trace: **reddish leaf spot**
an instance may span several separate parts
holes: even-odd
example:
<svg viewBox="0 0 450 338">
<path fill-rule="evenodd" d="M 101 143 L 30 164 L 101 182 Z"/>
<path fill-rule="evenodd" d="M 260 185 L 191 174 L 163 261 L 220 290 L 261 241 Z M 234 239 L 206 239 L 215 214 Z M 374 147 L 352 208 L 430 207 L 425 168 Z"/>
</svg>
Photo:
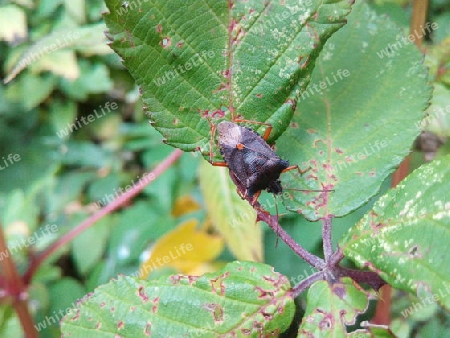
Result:
<svg viewBox="0 0 450 338">
<path fill-rule="evenodd" d="M 157 313 L 159 304 L 159 299 L 160 301 L 159 297 L 157 297 L 153 299 L 152 302 L 153 303 L 152 310 L 153 313 Z"/>
<path fill-rule="evenodd" d="M 80 317 L 80 311 L 81 310 L 77 309 L 75 314 L 71 320 L 74 321 L 78 320 Z"/>
<path fill-rule="evenodd" d="M 323 319 L 320 321 L 319 326 L 321 330 L 329 330 L 333 327 L 334 323 L 334 320 L 332 315 L 328 313 L 326 314 L 325 314 Z"/>
<path fill-rule="evenodd" d="M 215 118 L 223 118 L 225 116 L 225 112 L 219 109 L 217 110 L 216 110 L 212 113 L 212 117 Z"/>
<path fill-rule="evenodd" d="M 224 318 L 224 312 L 223 308 L 219 304 L 213 303 L 207 303 L 203 305 L 203 308 L 208 311 L 213 315 L 213 318 L 214 322 L 218 323 L 219 322 L 223 322 Z"/>
<path fill-rule="evenodd" d="M 316 140 L 313 142 L 313 147 L 316 148 L 320 147 L 321 144 L 324 144 L 324 141 L 320 139 Z"/>
<path fill-rule="evenodd" d="M 159 24 L 156 26 L 156 30 L 160 35 L 163 31 L 163 28 L 161 24 Z"/>
<path fill-rule="evenodd" d="M 117 326 L 118 330 L 120 330 L 124 328 L 125 326 L 124 322 L 123 321 L 119 321 L 118 325 Z"/>
<path fill-rule="evenodd" d="M 115 307 L 111 307 L 110 310 L 110 312 L 115 312 Z"/>
<path fill-rule="evenodd" d="M 179 48 L 182 48 L 184 46 L 184 42 L 183 41 L 179 41 L 181 42 L 178 42 L 176 46 Z"/>
<path fill-rule="evenodd" d="M 174 276 L 170 276 L 170 281 L 173 283 L 171 284 L 175 284 L 175 285 L 180 283 L 181 277 L 180 275 L 172 275 Z"/>
<path fill-rule="evenodd" d="M 246 336 L 250 336 L 251 334 L 251 330 L 249 329 L 241 329 L 241 333 Z"/>
<path fill-rule="evenodd" d="M 151 336 L 152 325 L 151 323 L 147 323 L 144 329 L 144 335 L 147 336 Z"/>
<path fill-rule="evenodd" d="M 339 148 L 335 148 L 336 153 L 341 154 L 343 154 L 343 151 Z"/>
<path fill-rule="evenodd" d="M 258 98 L 262 98 L 264 96 L 261 94 L 256 94 L 257 99 Z"/>
<path fill-rule="evenodd" d="M 229 272 L 227 272 L 222 275 L 219 276 L 215 279 L 210 280 L 212 292 L 217 293 L 215 294 L 225 295 L 225 285 L 223 284 L 223 280 L 227 278 L 229 274 Z"/>
<path fill-rule="evenodd" d="M 145 290 L 143 286 L 139 286 L 138 291 L 138 295 L 142 300 L 144 303 L 148 301 L 149 299 L 149 298 L 145 292 Z"/>
<path fill-rule="evenodd" d="M 345 288 L 341 285 L 338 284 L 333 286 L 332 290 L 339 298 L 343 299 L 346 294 L 346 292 Z"/>
</svg>

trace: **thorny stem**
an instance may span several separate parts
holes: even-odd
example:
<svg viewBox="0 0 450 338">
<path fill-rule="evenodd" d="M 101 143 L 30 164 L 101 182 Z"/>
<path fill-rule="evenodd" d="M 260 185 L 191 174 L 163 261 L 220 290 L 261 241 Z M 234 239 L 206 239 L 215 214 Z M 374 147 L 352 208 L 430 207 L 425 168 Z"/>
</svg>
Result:
<svg viewBox="0 0 450 338">
<path fill-rule="evenodd" d="M 153 170 L 153 179 L 146 180 L 141 184 L 137 184 L 130 190 L 124 193 L 107 205 L 60 238 L 43 252 L 33 261 L 31 263 L 24 276 L 24 280 L 27 285 L 31 280 L 34 274 L 41 264 L 53 253 L 61 247 L 71 241 L 82 232 L 91 226 L 100 219 L 109 214 L 123 205 L 131 198 L 139 193 L 173 164 L 184 153 L 180 149 L 176 149 L 163 161 Z"/>
</svg>

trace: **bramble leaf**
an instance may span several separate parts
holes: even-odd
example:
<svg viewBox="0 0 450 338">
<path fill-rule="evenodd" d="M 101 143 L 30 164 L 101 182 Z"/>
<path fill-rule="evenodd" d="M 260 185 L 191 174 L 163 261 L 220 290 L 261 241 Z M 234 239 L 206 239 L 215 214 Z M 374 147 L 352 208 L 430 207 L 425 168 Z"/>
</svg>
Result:
<svg viewBox="0 0 450 338">
<path fill-rule="evenodd" d="M 353 228 L 349 232 L 340 244 L 346 256 L 356 262 L 357 266 L 368 267 L 377 272 L 388 283 L 395 287 L 418 294 L 420 298 L 438 302 L 450 310 L 450 272 L 448 244 L 450 229 L 450 196 L 448 192 L 448 183 L 450 179 L 450 156 L 446 156 L 416 170 L 396 187 L 377 201 L 372 210 Z"/>
<path fill-rule="evenodd" d="M 123 59 L 125 65 L 141 88 L 143 100 L 153 125 L 163 136 L 167 143 L 186 151 L 201 150 L 206 159 L 209 155 L 210 137 L 210 125 L 204 115 L 231 120 L 238 115 L 248 120 L 271 123 L 274 127 L 270 141 L 276 140 L 289 124 L 301 88 L 308 83 L 317 56 L 328 37 L 344 24 L 352 2 L 347 0 L 311 0 L 301 6 L 297 0 L 266 2 L 257 0 L 241 1 L 223 1 L 212 0 L 188 2 L 180 1 L 125 2 L 121 0 L 105 0 L 109 11 L 105 18 L 109 30 L 108 35 L 112 41 L 111 46 Z M 220 158 L 218 150 L 214 147 L 215 159 Z"/>
<path fill-rule="evenodd" d="M 301 95 L 291 125 L 277 143 L 278 153 L 293 164 L 298 164 L 303 169 L 311 168 L 302 176 L 292 172 L 282 175 L 283 187 L 312 190 L 329 190 L 325 192 L 310 192 L 286 190 L 290 195 L 283 200 L 288 209 L 300 212 L 312 221 L 327 216 L 341 217 L 364 204 L 377 193 L 381 184 L 409 152 L 411 145 L 420 131 L 420 121 L 425 115 L 424 111 L 428 104 L 431 88 L 427 81 L 427 71 L 423 64 L 423 57 L 416 47 L 405 38 L 400 38 L 403 34 L 388 17 L 378 17 L 364 2 L 357 2 L 348 18 L 348 23 L 328 40 L 318 60 L 308 87 Z"/>
<path fill-rule="evenodd" d="M 288 328 L 292 320 L 295 308 L 293 300 L 289 293 L 290 285 L 286 277 L 274 272 L 272 267 L 264 264 L 245 262 L 235 262 L 228 265 L 221 271 L 199 277 L 187 276 L 173 276 L 151 281 L 146 281 L 128 277 L 122 277 L 98 288 L 91 294 L 82 299 L 77 308 L 73 310 L 62 320 L 62 331 L 64 336 L 79 336 L 84 335 L 111 336 L 115 334 L 124 337 L 140 337 L 144 336 L 167 337 L 199 336 L 203 337 L 234 336 L 276 336 Z"/>
</svg>

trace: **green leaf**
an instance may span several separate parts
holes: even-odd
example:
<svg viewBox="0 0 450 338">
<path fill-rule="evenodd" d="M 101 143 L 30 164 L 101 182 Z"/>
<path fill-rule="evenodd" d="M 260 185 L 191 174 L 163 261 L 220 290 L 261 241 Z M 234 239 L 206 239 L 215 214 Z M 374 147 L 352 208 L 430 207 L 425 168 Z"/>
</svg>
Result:
<svg viewBox="0 0 450 338">
<path fill-rule="evenodd" d="M 300 7 L 298 0 L 275 1 L 268 3 L 256 0 L 228 2 L 215 0 L 197 1 L 181 1 L 125 2 L 118 0 L 106 0 L 110 12 L 105 18 L 109 31 L 108 35 L 113 41 L 110 46 L 123 58 L 125 65 L 141 88 L 143 99 L 155 128 L 160 132 L 169 144 L 187 151 L 201 150 L 206 159 L 209 155 L 210 125 L 203 115 L 207 114 L 228 119 L 238 115 L 246 119 L 273 124 L 272 143 L 287 127 L 301 88 L 307 84 L 317 56 L 327 38 L 345 23 L 344 17 L 350 9 L 351 1 L 327 0 L 312 0 Z"/>
<path fill-rule="evenodd" d="M 66 79 L 62 79 L 61 84 L 61 88 L 67 95 L 75 100 L 86 100 L 89 94 L 95 94 L 107 92 L 111 90 L 113 85 L 112 81 L 109 75 L 109 70 L 107 65 L 96 62 L 92 64 L 83 59 L 82 58 L 79 62 L 81 76 L 74 81 L 70 81 Z"/>
<path fill-rule="evenodd" d="M 21 104 L 25 110 L 30 110 L 35 107 L 36 107 L 49 97 L 55 87 L 58 79 L 52 75 L 46 74 L 39 77 L 30 73 L 25 73 L 15 81 L 8 85 L 5 91 L 5 98 L 8 100 L 15 101 Z"/>
<path fill-rule="evenodd" d="M 403 40 L 395 40 L 403 35 L 387 17 L 378 17 L 362 2 L 357 2 L 348 18 L 348 24 L 328 40 L 318 61 L 308 88 L 302 94 L 290 127 L 277 143 L 278 154 L 308 170 L 302 177 L 292 171 L 281 176 L 283 187 L 312 190 L 334 190 L 320 193 L 300 191 L 290 192 L 284 200 L 288 209 L 300 212 L 312 221 L 332 215 L 338 217 L 345 215 L 367 202 L 379 189 L 381 184 L 409 152 L 413 141 L 420 132 L 419 125 L 428 104 L 431 89 L 427 82 L 427 69 L 422 65 L 423 57 L 412 43 L 403 45 Z M 392 45 L 400 42 L 395 53 Z M 393 49 L 388 53 L 387 48 Z"/>
<path fill-rule="evenodd" d="M 307 300 L 307 306 L 305 311 L 305 315 L 299 328 L 298 337 L 346 337 L 346 325 L 351 325 L 355 324 L 357 315 L 366 312 L 369 303 L 368 300 L 374 297 L 348 278 L 344 278 L 340 281 L 332 285 L 325 281 L 321 281 L 314 283 L 308 291 Z"/>
<path fill-rule="evenodd" d="M 294 312 L 294 303 L 288 291 L 291 286 L 285 277 L 273 271 L 272 267 L 262 264 L 246 262 L 233 262 L 218 272 L 198 277 L 188 276 L 173 276 L 151 281 L 146 281 L 128 277 L 121 277 L 96 289 L 94 293 L 83 299 L 76 310 L 70 312 L 62 321 L 62 334 L 75 336 L 90 335 L 109 337 L 119 334 L 124 337 L 139 337 L 147 335 L 158 337 L 182 337 L 186 335 L 206 337 L 229 336 L 267 336 L 271 334 L 275 336 L 289 328 Z"/>
<path fill-rule="evenodd" d="M 74 262 L 80 274 L 84 275 L 92 269 L 101 259 L 111 232 L 111 217 L 105 217 L 100 220 L 93 226 L 87 229 L 73 240 L 71 248 Z"/>
<path fill-rule="evenodd" d="M 225 240 L 230 250 L 238 260 L 242 260 L 263 261 L 262 236 L 261 225 L 256 223 L 256 212 L 247 201 L 241 199 L 236 192 L 236 187 L 231 180 L 227 168 L 214 167 L 202 159 L 199 169 L 199 182 L 209 216 L 212 222 L 215 227 Z"/>
<path fill-rule="evenodd" d="M 450 179 L 450 156 L 446 156 L 416 170 L 395 188 L 385 195 L 374 205 L 373 209 L 345 236 L 340 245 L 346 256 L 356 262 L 358 266 L 366 266 L 379 273 L 384 280 L 395 287 L 415 293 L 423 300 L 430 299 L 450 308 L 450 272 L 448 244 L 448 240 L 450 229 L 450 196 L 448 192 L 448 183 Z"/>
</svg>

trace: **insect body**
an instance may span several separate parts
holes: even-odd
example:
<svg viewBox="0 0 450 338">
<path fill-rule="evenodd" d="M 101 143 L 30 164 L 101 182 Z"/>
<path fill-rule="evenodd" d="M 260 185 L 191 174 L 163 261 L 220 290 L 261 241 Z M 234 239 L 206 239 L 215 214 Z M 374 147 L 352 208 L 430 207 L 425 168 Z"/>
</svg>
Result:
<svg viewBox="0 0 450 338">
<path fill-rule="evenodd" d="M 295 166 L 289 166 L 289 162 L 280 158 L 267 143 L 265 139 L 270 134 L 271 126 L 266 133 L 264 138 L 249 128 L 243 127 L 228 121 L 222 121 L 216 126 L 219 133 L 219 144 L 220 150 L 230 171 L 231 176 L 244 198 L 248 197 L 254 205 L 262 190 L 266 190 L 271 193 L 278 194 L 282 192 L 282 189 L 279 177 L 281 173 L 299 167 Z"/>
</svg>

